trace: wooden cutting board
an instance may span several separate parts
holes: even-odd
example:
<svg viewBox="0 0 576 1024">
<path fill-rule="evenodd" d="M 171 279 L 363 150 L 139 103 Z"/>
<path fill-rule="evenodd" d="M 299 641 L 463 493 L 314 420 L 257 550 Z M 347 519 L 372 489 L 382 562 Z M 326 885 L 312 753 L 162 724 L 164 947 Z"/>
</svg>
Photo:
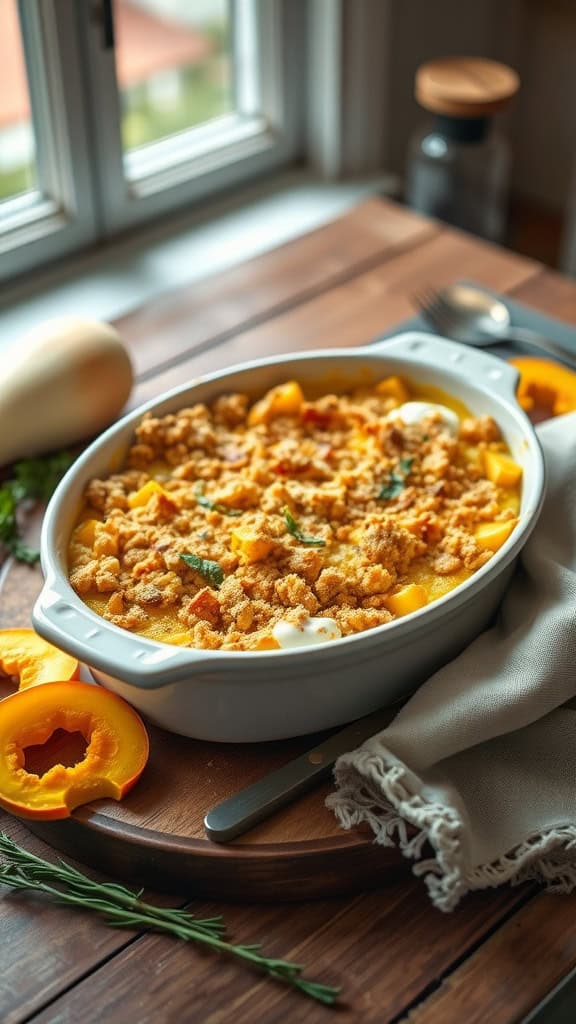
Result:
<svg viewBox="0 0 576 1024">
<path fill-rule="evenodd" d="M 234 745 L 208 743 L 177 736 L 150 726 L 150 758 L 142 778 L 124 801 L 101 800 L 77 809 L 68 820 L 53 822 L 24 822 L 28 828 L 55 848 L 76 859 L 135 884 L 177 892 L 246 900 L 299 900 L 382 886 L 408 867 L 397 851 L 375 846 L 371 831 L 343 831 L 324 804 L 331 783 L 323 783 L 230 844 L 218 845 L 205 838 L 203 817 L 214 805 L 312 747 L 322 738 L 318 735 L 274 743 Z M 31 609 L 42 583 L 40 570 L 11 562 L 6 564 L 0 584 L 0 628 L 29 627 Z M 42 748 L 29 748 L 26 761 L 28 769 L 41 772 L 57 761 L 74 764 L 83 754 L 77 738 L 61 733 Z M 14 690 L 8 683 L 2 683 L 3 695 Z"/>
</svg>

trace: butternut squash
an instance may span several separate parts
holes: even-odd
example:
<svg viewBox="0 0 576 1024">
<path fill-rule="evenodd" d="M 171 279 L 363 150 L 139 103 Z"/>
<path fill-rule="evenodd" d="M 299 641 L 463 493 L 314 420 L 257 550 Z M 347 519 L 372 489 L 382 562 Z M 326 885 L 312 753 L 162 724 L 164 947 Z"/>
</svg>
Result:
<svg viewBox="0 0 576 1024">
<path fill-rule="evenodd" d="M 118 416 L 130 393 L 133 380 L 131 361 L 119 334 L 109 324 L 75 318 L 46 321 L 24 337 L 7 352 L 6 367 L 0 386 L 0 466 L 26 456 L 36 455 L 84 440 L 98 433 Z"/>
</svg>

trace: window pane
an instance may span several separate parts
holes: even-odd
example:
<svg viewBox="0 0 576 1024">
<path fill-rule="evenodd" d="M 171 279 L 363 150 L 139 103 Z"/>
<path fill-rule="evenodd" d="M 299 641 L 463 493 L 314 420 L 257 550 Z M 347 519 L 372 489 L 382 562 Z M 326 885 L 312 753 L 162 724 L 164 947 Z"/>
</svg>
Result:
<svg viewBox="0 0 576 1024">
<path fill-rule="evenodd" d="M 234 109 L 230 6 L 227 0 L 115 0 L 116 58 L 122 110 L 122 135 L 124 149 L 128 151 L 214 119 Z"/>
<path fill-rule="evenodd" d="M 0 201 L 13 198 L 34 190 L 37 186 L 34 133 L 32 123 L 28 86 L 16 0 L 0 0 Z M 0 204 L 0 217 L 3 210 Z"/>
</svg>

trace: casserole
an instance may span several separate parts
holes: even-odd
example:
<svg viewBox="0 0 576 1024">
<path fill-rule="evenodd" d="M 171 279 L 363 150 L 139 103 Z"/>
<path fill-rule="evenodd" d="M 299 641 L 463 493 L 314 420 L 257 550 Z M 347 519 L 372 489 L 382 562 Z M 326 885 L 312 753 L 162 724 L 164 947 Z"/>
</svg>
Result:
<svg viewBox="0 0 576 1024">
<path fill-rule="evenodd" d="M 124 697 L 154 723 L 175 732 L 205 740 L 224 742 L 247 742 L 285 738 L 338 725 L 405 697 L 437 668 L 462 650 L 492 618 L 512 572 L 514 561 L 536 523 L 544 493 L 543 459 L 533 428 L 514 399 L 517 372 L 507 364 L 483 352 L 425 334 L 408 333 L 361 350 L 328 350 L 255 362 L 209 376 L 146 404 L 109 429 L 84 452 L 57 488 L 44 519 L 41 547 L 45 585 L 33 611 L 33 625 L 42 636 L 87 664 L 96 680 Z M 392 374 L 402 376 L 417 384 L 439 388 L 463 402 L 474 415 L 491 415 L 496 420 L 514 459 L 523 466 L 523 488 L 519 522 L 507 541 L 484 566 L 457 588 L 413 614 L 361 633 L 305 649 L 240 652 L 181 648 L 128 633 L 89 610 L 68 583 L 67 549 L 86 483 L 92 478 L 120 470 L 137 422 L 146 410 L 160 416 L 195 402 L 207 402 L 226 391 L 244 391 L 255 397 L 291 376 L 306 385 L 342 390 Z"/>
</svg>

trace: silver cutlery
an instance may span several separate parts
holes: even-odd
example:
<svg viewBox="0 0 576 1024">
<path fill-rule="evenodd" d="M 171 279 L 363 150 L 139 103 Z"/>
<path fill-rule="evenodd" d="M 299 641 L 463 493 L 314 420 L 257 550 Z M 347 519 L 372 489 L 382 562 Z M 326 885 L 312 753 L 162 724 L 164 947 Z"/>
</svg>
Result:
<svg viewBox="0 0 576 1024">
<path fill-rule="evenodd" d="M 576 369 L 576 352 L 572 353 L 558 343 L 549 339 L 530 329 L 512 326 L 509 312 L 505 304 L 481 289 L 465 284 L 453 284 L 439 290 L 429 288 L 423 289 L 413 296 L 414 302 L 422 316 L 435 331 L 454 340 L 474 346 L 481 347 L 505 341 L 518 342 L 550 354 Z"/>
<path fill-rule="evenodd" d="M 226 843 L 247 831 L 319 781 L 328 773 L 339 756 L 358 747 L 362 742 L 383 729 L 392 721 L 400 708 L 397 704 L 394 708 L 380 709 L 333 734 L 312 749 L 225 800 L 210 811 L 203 820 L 207 837 L 215 842 Z"/>
</svg>

